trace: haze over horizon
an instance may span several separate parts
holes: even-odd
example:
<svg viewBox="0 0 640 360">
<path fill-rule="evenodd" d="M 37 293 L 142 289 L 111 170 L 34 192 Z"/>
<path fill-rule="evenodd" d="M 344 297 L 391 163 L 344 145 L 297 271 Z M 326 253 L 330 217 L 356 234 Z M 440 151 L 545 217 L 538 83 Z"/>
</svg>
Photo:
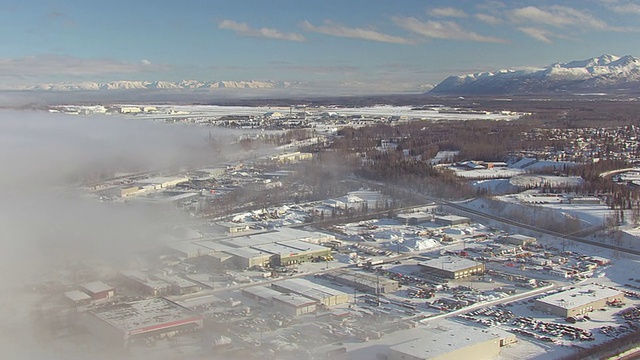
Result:
<svg viewBox="0 0 640 360">
<path fill-rule="evenodd" d="M 438 83 L 448 76 L 504 68 L 542 67 L 552 63 L 584 59 L 604 54 L 631 55 L 639 45 L 637 20 L 640 16 L 640 2 L 619 0 L 599 1 L 538 1 L 502 2 L 435 1 L 427 3 L 416 1 L 347 1 L 299 2 L 282 0 L 266 3 L 260 1 L 230 2 L 220 1 L 154 2 L 152 6 L 138 2 L 112 1 L 107 5 L 93 1 L 52 2 L 39 0 L 27 3 L 11 0 L 1 6 L 0 36 L 6 45 L 0 53 L 0 80 L 7 86 L 31 86 L 44 83 L 108 82 L 122 80 L 153 81 L 178 81 L 186 79 L 201 81 L 252 81 L 300 82 L 320 91 L 343 88 L 364 89 L 372 93 L 418 92 Z"/>
</svg>

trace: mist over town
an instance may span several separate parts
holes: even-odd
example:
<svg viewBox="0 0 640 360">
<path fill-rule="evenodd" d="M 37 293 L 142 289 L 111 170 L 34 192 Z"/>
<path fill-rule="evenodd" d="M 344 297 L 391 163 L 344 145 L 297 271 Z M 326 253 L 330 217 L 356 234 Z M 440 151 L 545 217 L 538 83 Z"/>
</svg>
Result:
<svg viewBox="0 0 640 360">
<path fill-rule="evenodd" d="M 0 351 L 6 359 L 381 359 L 636 359 L 640 334 L 640 121 L 638 117 L 640 58 L 636 57 L 639 5 L 636 1 L 577 2 L 360 1 L 338 2 L 180 2 L 131 3 L 117 0 L 101 6 L 91 2 L 9 2 L 0 6 L 0 35 L 6 45 L 0 52 L 0 285 Z"/>
</svg>

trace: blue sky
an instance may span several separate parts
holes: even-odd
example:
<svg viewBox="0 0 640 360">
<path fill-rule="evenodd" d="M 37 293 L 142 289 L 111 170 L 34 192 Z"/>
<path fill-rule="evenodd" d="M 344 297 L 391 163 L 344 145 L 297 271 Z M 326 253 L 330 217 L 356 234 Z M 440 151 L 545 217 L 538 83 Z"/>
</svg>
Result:
<svg viewBox="0 0 640 360">
<path fill-rule="evenodd" d="M 321 1 L 289 0 L 169 0 L 137 1 L 108 0 L 26 1 L 4 0 L 0 5 L 0 81 L 5 84 L 27 84 L 90 81 L 101 82 L 117 80 L 266 80 L 307 82 L 317 87 L 358 86 L 376 91 L 417 91 L 420 85 L 436 84 L 449 75 L 509 68 L 538 67 L 554 63 L 598 56 L 605 53 L 637 56 L 640 43 L 640 1 L 623 0 L 539 1 L 503 1 L 325 0 Z"/>
</svg>

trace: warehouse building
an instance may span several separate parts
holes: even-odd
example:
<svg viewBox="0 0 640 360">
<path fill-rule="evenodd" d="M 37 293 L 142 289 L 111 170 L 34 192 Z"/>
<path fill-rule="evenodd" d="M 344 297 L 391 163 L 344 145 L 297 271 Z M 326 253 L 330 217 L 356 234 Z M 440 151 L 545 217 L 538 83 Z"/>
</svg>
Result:
<svg viewBox="0 0 640 360">
<path fill-rule="evenodd" d="M 95 281 L 87 283 L 80 285 L 82 291 L 88 295 L 94 300 L 104 299 L 109 298 L 115 296 L 115 288 L 109 285 L 108 285 L 101 281 Z"/>
<path fill-rule="evenodd" d="M 523 246 L 525 245 L 534 244 L 538 241 L 535 237 L 527 236 L 519 234 L 514 234 L 516 235 L 511 235 L 501 238 L 506 242 L 515 245 Z"/>
<path fill-rule="evenodd" d="M 399 282 L 383 276 L 377 276 L 374 274 L 358 271 L 351 271 L 344 269 L 325 274 L 328 278 L 334 281 L 348 286 L 354 288 L 359 291 L 375 294 L 382 293 L 388 293 L 397 291 L 400 287 Z"/>
<path fill-rule="evenodd" d="M 171 294 L 176 295 L 182 295 L 189 294 L 197 292 L 201 290 L 201 286 L 194 282 L 176 275 L 164 275 L 158 274 L 154 276 L 154 277 L 171 285 Z"/>
<path fill-rule="evenodd" d="M 288 294 L 280 294 L 273 297 L 272 301 L 273 307 L 281 313 L 293 317 L 315 312 L 318 302 L 303 296 Z"/>
<path fill-rule="evenodd" d="M 396 215 L 396 219 L 403 224 L 408 225 L 417 225 L 424 222 L 433 221 L 433 215 L 425 212 L 412 212 L 414 213 L 398 214 Z"/>
<path fill-rule="evenodd" d="M 135 270 L 128 270 L 120 272 L 121 277 L 126 286 L 140 293 L 152 296 L 157 296 L 168 295 L 171 290 L 171 284 L 163 281 L 150 278 L 146 273 Z"/>
<path fill-rule="evenodd" d="M 331 248 L 326 247 L 319 245 L 294 240 L 284 243 L 270 243 L 253 246 L 250 248 L 266 253 L 273 254 L 271 266 L 286 266 L 311 261 L 320 258 L 325 258 L 331 254 Z"/>
<path fill-rule="evenodd" d="M 290 228 L 282 228 L 275 231 L 271 231 L 241 236 L 238 236 L 227 238 L 221 241 L 222 244 L 237 248 L 246 247 L 250 247 L 263 244 L 281 242 L 286 242 L 296 240 L 317 244 L 330 241 L 335 240 L 335 236 L 326 234 L 319 232 L 312 232 Z"/>
<path fill-rule="evenodd" d="M 72 304 L 77 306 L 82 305 L 86 305 L 90 303 L 92 299 L 90 296 L 83 292 L 78 290 L 73 290 L 64 293 L 65 299 Z"/>
<path fill-rule="evenodd" d="M 177 185 L 181 183 L 189 181 L 188 177 L 182 176 L 177 176 L 175 177 L 155 177 L 151 178 L 143 179 L 136 181 L 136 185 L 137 185 L 144 189 L 155 190 L 173 188 Z"/>
<path fill-rule="evenodd" d="M 91 311 L 85 314 L 84 323 L 87 329 L 93 334 L 110 343 L 117 344 L 126 348 L 135 341 L 151 337 L 158 337 L 171 336 L 200 329 L 203 327 L 203 316 L 168 300 L 164 298 L 153 298 Z"/>
<path fill-rule="evenodd" d="M 268 287 L 258 286 L 246 288 L 241 290 L 242 295 L 261 304 L 272 307 L 279 312 L 292 317 L 315 312 L 318 302 L 303 296 L 295 294 L 285 294 Z"/>
<path fill-rule="evenodd" d="M 245 247 L 247 248 L 232 248 L 225 251 L 227 253 L 233 256 L 232 262 L 236 267 L 244 269 L 244 268 L 263 267 L 269 267 L 272 263 L 276 263 L 275 259 L 276 255 L 251 248 Z"/>
<path fill-rule="evenodd" d="M 501 347 L 508 345 L 516 341 L 515 335 L 496 328 L 481 328 L 474 325 L 460 324 L 448 320 L 432 325 L 415 335 L 422 335 L 414 339 L 389 347 L 388 360 L 422 360 L 427 359 L 448 360 L 471 359 L 484 360 L 493 359 L 499 356 Z"/>
<path fill-rule="evenodd" d="M 435 215 L 434 220 L 437 224 L 445 226 L 451 226 L 458 225 L 467 224 L 471 223 L 469 218 L 455 215 L 444 215 L 442 216 L 436 216 Z"/>
<path fill-rule="evenodd" d="M 272 288 L 282 293 L 297 294 L 315 301 L 326 306 L 332 306 L 342 304 L 348 302 L 348 294 L 304 279 L 294 278 L 296 279 L 288 279 L 272 283 Z"/>
<path fill-rule="evenodd" d="M 550 295 L 536 300 L 535 305 L 537 309 L 565 318 L 584 314 L 593 310 L 603 308 L 609 303 L 624 301 L 624 293 L 610 288 L 603 287 L 596 285 L 588 285 Z"/>
<path fill-rule="evenodd" d="M 180 257 L 185 258 L 193 258 L 208 255 L 215 253 L 215 250 L 211 249 L 207 247 L 203 246 L 196 242 L 186 241 L 177 241 L 166 245 L 165 246 L 170 252 L 175 254 Z"/>
<path fill-rule="evenodd" d="M 446 256 L 419 263 L 418 264 L 423 272 L 427 274 L 439 277 L 453 279 L 463 278 L 468 276 L 480 274 L 484 273 L 485 267 L 483 263 L 460 257 Z"/>
<path fill-rule="evenodd" d="M 283 294 L 275 289 L 269 287 L 259 286 L 253 286 L 241 289 L 241 294 L 246 297 L 258 303 L 265 305 L 271 306 L 273 297 Z"/>
</svg>

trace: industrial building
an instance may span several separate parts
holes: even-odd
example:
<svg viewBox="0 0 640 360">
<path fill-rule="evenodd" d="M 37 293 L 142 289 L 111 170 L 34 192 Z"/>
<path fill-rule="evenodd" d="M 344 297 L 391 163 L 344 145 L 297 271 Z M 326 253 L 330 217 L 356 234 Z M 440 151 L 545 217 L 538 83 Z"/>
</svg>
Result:
<svg viewBox="0 0 640 360">
<path fill-rule="evenodd" d="M 335 236 L 326 234 L 319 232 L 312 232 L 290 228 L 281 228 L 276 231 L 272 231 L 240 236 L 230 237 L 223 240 L 220 242 L 229 246 L 238 248 L 245 247 L 250 247 L 263 244 L 279 242 L 281 243 L 296 240 L 317 244 L 330 241 L 335 240 Z"/>
<path fill-rule="evenodd" d="M 189 181 L 188 177 L 182 176 L 178 176 L 174 177 L 158 177 L 143 179 L 136 181 L 136 185 L 140 186 L 143 189 L 157 190 L 162 189 L 172 188 L 181 183 Z"/>
<path fill-rule="evenodd" d="M 264 244 L 253 246 L 251 248 L 262 252 L 275 255 L 272 260 L 271 266 L 286 266 L 311 261 L 318 258 L 325 258 L 331 254 L 331 248 L 326 247 L 319 245 L 294 240 L 287 242 L 280 243 L 282 242 Z"/>
<path fill-rule="evenodd" d="M 400 222 L 406 225 L 417 225 L 424 222 L 433 221 L 433 215 L 425 212 L 412 212 L 414 213 L 398 214 L 396 215 L 396 219 Z"/>
<path fill-rule="evenodd" d="M 171 284 L 160 280 L 150 278 L 146 273 L 136 270 L 120 271 L 120 275 L 127 287 L 146 295 L 157 296 L 168 295 L 171 290 Z"/>
<path fill-rule="evenodd" d="M 95 281 L 87 283 L 80 285 L 82 291 L 91 297 L 91 299 L 96 300 L 110 298 L 115 296 L 115 288 L 109 285 L 108 285 L 101 281 Z"/>
<path fill-rule="evenodd" d="M 622 292 L 609 288 L 596 285 L 588 285 L 550 295 L 536 300 L 535 307 L 540 310 L 555 315 L 566 318 L 584 314 L 593 310 L 603 308 L 609 303 L 620 302 L 624 302 L 624 295 Z"/>
<path fill-rule="evenodd" d="M 304 153 L 299 151 L 297 152 L 287 153 L 274 156 L 271 157 L 271 160 L 280 163 L 295 163 L 303 161 L 313 159 L 313 153 Z"/>
<path fill-rule="evenodd" d="M 451 226 L 458 225 L 467 224 L 471 223 L 469 218 L 455 215 L 443 215 L 441 216 L 436 216 L 435 215 L 434 220 L 437 224 L 445 226 Z"/>
<path fill-rule="evenodd" d="M 273 307 L 274 309 L 283 314 L 290 316 L 297 316 L 315 312 L 318 302 L 303 296 L 295 294 L 285 294 L 268 287 L 257 286 L 243 289 L 240 291 L 243 295 L 261 304 Z"/>
<path fill-rule="evenodd" d="M 204 247 L 219 250 L 232 255 L 237 266 L 243 268 L 250 268 L 255 266 L 274 267 L 284 265 L 290 265 L 325 258 L 331 254 L 331 248 L 317 244 L 335 239 L 334 236 L 319 233 L 287 228 L 276 231 L 272 231 L 256 234 L 227 238 L 218 242 L 211 241 L 199 242 Z"/>
<path fill-rule="evenodd" d="M 304 279 L 294 278 L 296 279 L 288 279 L 272 283 L 272 288 L 282 293 L 297 294 L 315 301 L 326 306 L 332 306 L 341 304 L 349 301 L 348 294 Z"/>
<path fill-rule="evenodd" d="M 469 276 L 484 273 L 485 267 L 483 263 L 460 257 L 446 256 L 419 263 L 418 264 L 423 272 L 427 274 L 439 277 L 453 279 L 463 278 Z"/>
<path fill-rule="evenodd" d="M 468 324 L 459 324 L 448 320 L 433 325 L 419 333 L 420 337 L 389 347 L 388 360 L 450 360 L 467 359 L 486 360 L 498 357 L 501 347 L 508 345 L 516 341 L 516 336 L 505 331 L 495 328 L 482 328 Z"/>
<path fill-rule="evenodd" d="M 201 290 L 201 286 L 194 282 L 176 275 L 167 275 L 157 274 L 159 275 L 154 275 L 154 277 L 171 285 L 171 294 L 176 295 L 183 295 L 197 292 Z"/>
<path fill-rule="evenodd" d="M 277 261 L 275 259 L 276 255 L 270 253 L 266 253 L 252 248 L 244 247 L 246 248 L 231 248 L 224 252 L 233 256 L 232 262 L 236 267 L 241 268 L 252 268 L 257 266 L 266 267 L 270 266 Z"/>
<path fill-rule="evenodd" d="M 339 283 L 352 287 L 359 291 L 373 294 L 394 292 L 398 290 L 400 286 L 399 282 L 383 276 L 376 276 L 375 274 L 359 271 L 351 271 L 343 269 L 344 270 L 339 270 L 325 274 L 328 278 Z"/>
<path fill-rule="evenodd" d="M 215 225 L 224 229 L 225 233 L 232 234 L 240 233 L 243 232 L 251 230 L 249 224 L 245 223 L 227 222 L 217 222 Z"/>
<path fill-rule="evenodd" d="M 261 304 L 271 306 L 273 297 L 282 294 L 282 293 L 274 289 L 269 287 L 259 286 L 254 286 L 241 289 L 241 294 L 246 297 L 252 300 Z"/>
<path fill-rule="evenodd" d="M 315 312 L 318 302 L 307 297 L 290 294 L 282 294 L 273 297 L 272 302 L 274 308 L 283 314 L 293 317 Z"/>
<path fill-rule="evenodd" d="M 65 291 L 64 295 L 67 300 L 68 301 L 74 305 L 85 305 L 90 303 L 92 299 L 90 296 L 83 292 L 78 290 L 74 290 L 66 292 Z"/>
<path fill-rule="evenodd" d="M 150 337 L 160 337 L 174 335 L 179 333 L 197 330 L 203 328 L 203 316 L 168 300 L 164 298 L 151 298 L 130 303 L 117 305 L 112 307 L 98 309 L 88 312 L 84 318 L 84 324 L 90 332 L 108 342 L 122 346 L 126 349 L 133 341 Z"/>
<path fill-rule="evenodd" d="M 215 253 L 213 249 L 203 246 L 196 242 L 186 241 L 177 241 L 165 245 L 171 252 L 181 257 L 186 258 L 193 258 L 208 255 Z"/>
<path fill-rule="evenodd" d="M 518 245 L 522 246 L 532 244 L 536 244 L 537 240 L 535 237 L 527 236 L 519 234 L 514 234 L 516 235 L 511 235 L 501 238 L 506 242 L 514 245 Z"/>
</svg>

